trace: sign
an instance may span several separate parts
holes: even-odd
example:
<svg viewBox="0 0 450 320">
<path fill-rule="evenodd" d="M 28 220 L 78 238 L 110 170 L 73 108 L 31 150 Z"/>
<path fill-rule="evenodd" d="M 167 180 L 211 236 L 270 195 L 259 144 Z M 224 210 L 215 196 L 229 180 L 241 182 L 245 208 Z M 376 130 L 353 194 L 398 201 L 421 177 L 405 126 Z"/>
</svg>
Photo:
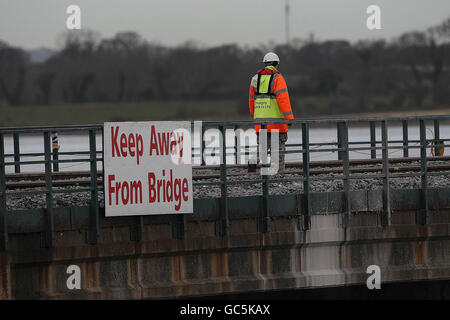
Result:
<svg viewBox="0 0 450 320">
<path fill-rule="evenodd" d="M 193 213 L 192 169 L 191 160 L 191 122 L 161 121 L 163 122 L 108 122 L 104 124 L 104 180 L 105 216 L 117 216 L 140 215 L 184 213 Z"/>
</svg>

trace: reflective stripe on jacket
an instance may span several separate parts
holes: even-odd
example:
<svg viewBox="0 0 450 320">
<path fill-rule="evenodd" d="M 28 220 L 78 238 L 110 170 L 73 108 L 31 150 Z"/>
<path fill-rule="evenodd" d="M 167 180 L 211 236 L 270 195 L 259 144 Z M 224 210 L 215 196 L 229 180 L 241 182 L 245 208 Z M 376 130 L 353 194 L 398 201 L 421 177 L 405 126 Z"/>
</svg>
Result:
<svg viewBox="0 0 450 320">
<path fill-rule="evenodd" d="M 287 86 L 283 76 L 278 71 L 274 66 L 269 66 L 264 69 L 259 70 L 257 74 L 252 79 L 249 95 L 249 108 L 255 122 L 281 119 L 290 120 L 294 119 L 293 113 L 291 108 Z M 269 133 L 272 129 L 277 129 L 281 132 L 288 132 L 288 126 L 285 124 L 276 124 L 272 125 L 268 125 L 268 129 Z M 255 129 L 258 133 L 260 130 L 260 125 L 256 125 Z"/>
</svg>

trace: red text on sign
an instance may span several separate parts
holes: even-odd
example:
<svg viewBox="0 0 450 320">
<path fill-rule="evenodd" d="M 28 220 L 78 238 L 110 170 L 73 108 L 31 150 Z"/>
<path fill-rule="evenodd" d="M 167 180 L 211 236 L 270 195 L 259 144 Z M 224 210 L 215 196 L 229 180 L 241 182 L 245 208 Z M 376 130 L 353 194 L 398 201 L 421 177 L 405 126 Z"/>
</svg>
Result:
<svg viewBox="0 0 450 320">
<path fill-rule="evenodd" d="M 173 155 L 179 153 L 178 158 L 179 156 L 178 163 L 180 163 L 183 155 L 183 133 L 177 132 L 159 132 L 157 133 L 154 125 L 152 125 L 151 130 L 150 141 L 149 156 L 157 155 L 155 156 L 164 155 L 169 155 L 169 151 Z"/>
<path fill-rule="evenodd" d="M 142 185 L 141 181 L 125 181 L 121 182 L 115 181 L 115 175 L 111 173 L 108 177 L 108 183 L 109 205 L 111 206 L 113 202 L 113 196 L 115 199 L 115 205 L 123 204 L 124 205 L 136 203 L 142 203 Z"/>
<path fill-rule="evenodd" d="M 125 157 L 129 156 L 132 157 L 136 157 L 137 164 L 139 165 L 139 160 L 141 156 L 142 158 L 143 152 L 143 140 L 142 135 L 138 134 L 133 134 L 131 132 L 128 136 L 124 133 L 121 134 L 119 139 L 119 126 L 116 127 L 112 126 L 111 131 L 112 157 Z"/>
<path fill-rule="evenodd" d="M 173 179 L 173 173 L 170 169 L 170 177 L 165 178 L 165 170 L 162 170 L 163 179 L 157 179 L 154 172 L 148 172 L 149 199 L 149 203 L 159 202 L 157 203 L 166 202 L 175 202 L 175 211 L 179 211 L 181 204 L 181 200 L 188 201 L 188 181 L 185 177 L 184 179 L 178 178 Z"/>
</svg>

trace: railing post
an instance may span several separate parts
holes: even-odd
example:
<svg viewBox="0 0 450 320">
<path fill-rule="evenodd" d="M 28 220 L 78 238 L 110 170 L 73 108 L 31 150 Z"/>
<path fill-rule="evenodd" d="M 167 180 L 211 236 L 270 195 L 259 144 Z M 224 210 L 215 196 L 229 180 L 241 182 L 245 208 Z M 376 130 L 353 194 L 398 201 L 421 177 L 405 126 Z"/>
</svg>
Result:
<svg viewBox="0 0 450 320">
<path fill-rule="evenodd" d="M 434 146 L 434 156 L 440 156 L 442 148 L 444 148 L 441 146 L 437 146 L 444 143 L 440 139 L 440 128 L 439 121 L 440 120 L 436 119 L 434 121 Z"/>
<path fill-rule="evenodd" d="M 174 216 L 174 221 L 172 224 L 172 237 L 176 239 L 185 239 L 187 230 L 186 223 L 186 214 L 178 214 Z M 143 216 L 138 216 L 138 224 L 137 229 L 138 231 L 137 240 L 140 241 L 144 238 L 144 225 Z M 201 141 L 200 148 L 200 165 L 204 165 L 204 158 L 203 154 L 204 150 L 203 127 L 203 123 L 200 134 Z M 196 124 L 195 122 L 191 124 L 191 132 L 194 132 L 194 136 L 195 138 Z"/>
<path fill-rule="evenodd" d="M 226 148 L 226 135 L 224 126 L 220 124 L 219 129 L 221 133 L 221 140 L 220 138 L 221 146 L 221 162 L 220 166 L 221 176 L 221 212 L 217 227 L 217 233 L 222 236 L 227 236 L 229 233 L 229 223 L 228 210 L 227 187 L 227 171 Z"/>
<path fill-rule="evenodd" d="M 52 143 L 53 161 L 53 170 L 54 172 L 58 172 L 59 170 L 59 165 L 58 161 L 59 157 L 59 151 L 58 136 L 57 132 L 52 132 Z"/>
<path fill-rule="evenodd" d="M 383 184 L 383 209 L 381 223 L 384 226 L 391 226 L 391 220 L 390 197 L 389 171 L 388 146 L 388 136 L 387 121 L 383 120 L 381 124 L 382 142 L 382 162 Z"/>
<path fill-rule="evenodd" d="M 51 151 L 50 146 L 51 140 L 49 131 L 44 131 L 44 146 L 45 168 L 46 196 L 46 221 L 45 240 L 44 247 L 54 247 L 55 245 L 54 225 L 53 208 L 52 176 L 51 157 Z"/>
<path fill-rule="evenodd" d="M 346 228 L 351 226 L 351 210 L 350 187 L 350 181 L 349 177 L 350 173 L 349 156 L 348 131 L 348 124 L 345 122 L 341 122 L 339 126 L 340 128 L 340 134 L 341 146 L 344 150 L 341 152 L 342 158 L 343 167 L 343 171 L 344 179 L 343 177 L 344 191 L 344 209 L 342 223 L 343 227 Z"/>
<path fill-rule="evenodd" d="M 371 148 L 375 148 L 376 146 L 376 123 L 373 121 L 371 121 L 370 124 L 370 144 Z M 371 149 L 371 159 L 376 159 L 376 154 L 377 150 L 375 149 Z"/>
<path fill-rule="evenodd" d="M 426 148 L 427 144 L 426 139 L 426 127 L 425 120 L 420 120 L 420 145 L 421 167 L 421 206 L 417 220 L 418 224 L 424 225 L 428 223 L 429 216 L 428 215 L 428 184 L 427 167 Z"/>
<path fill-rule="evenodd" d="M 200 147 L 201 155 L 201 166 L 207 165 L 206 164 L 204 155 L 205 145 L 205 133 L 206 135 L 204 124 L 203 126 L 203 122 L 202 124 L 201 137 L 201 143 Z"/>
<path fill-rule="evenodd" d="M 311 221 L 311 209 L 310 192 L 309 165 L 310 161 L 309 144 L 309 123 L 302 123 L 302 148 L 303 164 L 302 162 L 303 180 L 304 193 L 303 200 L 303 207 L 304 213 L 303 211 L 302 228 L 304 230 L 309 230 Z"/>
<path fill-rule="evenodd" d="M 238 137 L 236 133 L 237 133 L 237 126 L 234 126 L 234 143 L 235 159 L 235 164 L 238 165 L 239 163 L 239 157 L 238 152 L 239 154 L 238 143 Z"/>
<path fill-rule="evenodd" d="M 4 145 L 4 135 L 0 133 L 0 252 L 6 251 L 8 248 L 8 240 L 7 221 L 6 188 L 5 158 Z"/>
<path fill-rule="evenodd" d="M 136 217 L 136 234 L 135 241 L 141 242 L 144 238 L 144 223 L 143 218 L 145 217 L 141 215 Z"/>
<path fill-rule="evenodd" d="M 172 237 L 175 239 L 184 239 L 186 235 L 186 216 L 183 214 L 176 214 L 173 218 L 171 226 L 172 230 Z M 137 241 L 142 241 L 144 237 L 144 223 L 143 216 L 138 216 L 137 225 Z M 203 165 L 203 149 L 204 151 L 203 144 L 203 130 L 200 134 L 201 139 L 200 152 L 201 152 L 200 159 L 200 164 Z M 194 132 L 194 138 L 195 136 L 195 123 L 193 124 L 191 123 L 191 132 Z M 194 147 L 194 143 L 192 147 Z M 191 154 L 194 155 L 194 153 Z"/>
<path fill-rule="evenodd" d="M 241 130 L 238 130 L 237 126 L 235 129 L 235 134 L 236 154 L 236 163 L 237 165 L 246 163 L 244 162 L 246 161 L 242 161 L 242 159 L 247 159 L 246 154 L 246 143 L 244 140 L 244 149 L 241 143 Z M 244 156 L 243 157 L 242 152 L 244 152 Z"/>
<path fill-rule="evenodd" d="M 337 146 L 340 150 L 342 147 L 342 123 L 338 122 L 337 123 Z M 338 160 L 342 160 L 342 151 L 338 151 Z"/>
<path fill-rule="evenodd" d="M 261 232 L 265 233 L 270 232 L 271 228 L 270 216 L 269 207 L 269 178 L 267 170 L 268 162 L 268 147 L 269 139 L 267 131 L 267 125 L 262 123 L 259 137 L 260 139 L 259 143 L 258 143 L 260 147 L 258 151 L 260 152 L 261 169 L 261 173 L 263 180 L 262 186 L 263 190 L 263 211 L 261 227 Z M 261 139 L 266 142 L 261 144 Z M 262 133 L 265 132 L 265 134 Z"/>
<path fill-rule="evenodd" d="M 178 239 L 184 239 L 186 235 L 186 215 L 184 214 L 177 214 L 175 217 L 175 222 L 172 226 L 172 234 L 173 238 Z"/>
<path fill-rule="evenodd" d="M 14 162 L 16 162 L 14 168 L 15 166 L 15 173 L 20 173 L 20 146 L 19 135 L 18 133 L 14 133 L 13 135 L 14 153 Z"/>
<path fill-rule="evenodd" d="M 96 133 L 94 129 L 89 130 L 90 158 L 90 176 L 91 184 L 90 182 L 91 194 L 90 218 L 89 243 L 94 245 L 99 243 L 100 238 L 99 217 L 98 185 L 97 161 L 96 142 Z"/>
<path fill-rule="evenodd" d="M 409 158 L 408 142 L 409 144 L 408 129 L 408 121 L 406 120 L 402 120 L 403 138 L 403 157 L 407 158 L 408 156 Z"/>
</svg>

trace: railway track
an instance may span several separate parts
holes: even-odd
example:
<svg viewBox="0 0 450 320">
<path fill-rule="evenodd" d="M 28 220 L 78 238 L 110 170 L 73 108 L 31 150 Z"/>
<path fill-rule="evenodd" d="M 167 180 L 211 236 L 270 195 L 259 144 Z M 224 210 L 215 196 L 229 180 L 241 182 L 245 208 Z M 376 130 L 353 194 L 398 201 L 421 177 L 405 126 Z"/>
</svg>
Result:
<svg viewBox="0 0 450 320">
<path fill-rule="evenodd" d="M 41 187 L 45 187 L 45 175 L 41 172 L 35 173 L 14 173 L 6 175 L 6 189 L 17 189 Z M 89 171 L 71 171 L 69 172 L 56 172 L 52 173 L 52 183 L 54 187 L 85 186 L 90 186 L 90 175 Z M 350 173 L 368 173 L 379 172 L 382 170 L 381 159 L 359 159 L 357 160 L 350 160 Z M 342 167 L 342 161 L 336 160 L 334 161 L 318 161 L 310 163 L 310 175 L 327 174 L 338 174 L 343 172 Z M 409 158 L 400 158 L 390 159 L 390 172 L 420 172 L 421 168 L 420 164 L 408 165 L 404 164 L 420 161 L 420 158 L 411 157 Z M 197 180 L 220 179 L 220 166 L 194 166 L 193 181 Z M 428 166 L 428 171 L 450 171 L 450 157 L 431 157 L 427 158 Z M 302 174 L 302 162 L 286 163 L 286 170 L 279 173 L 286 175 L 298 175 Z M 244 175 L 259 175 L 259 172 L 251 173 L 246 172 L 247 165 L 228 165 L 227 169 L 241 169 L 240 172 L 227 172 L 227 177 L 236 177 Z M 98 183 L 103 184 L 103 171 L 98 171 Z M 437 161 L 445 161 L 449 164 L 432 164 Z M 199 173 L 202 171 L 208 171 L 208 173 Z M 294 170 L 297 168 L 301 170 Z"/>
</svg>

